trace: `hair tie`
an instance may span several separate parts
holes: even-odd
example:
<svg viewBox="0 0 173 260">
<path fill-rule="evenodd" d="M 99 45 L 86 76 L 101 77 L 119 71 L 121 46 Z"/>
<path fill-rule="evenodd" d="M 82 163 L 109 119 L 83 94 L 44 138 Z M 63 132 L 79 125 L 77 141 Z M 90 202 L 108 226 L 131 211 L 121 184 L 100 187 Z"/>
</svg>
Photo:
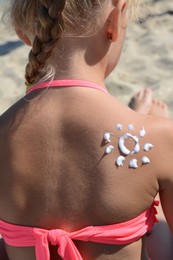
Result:
<svg viewBox="0 0 173 260">
<path fill-rule="evenodd" d="M 27 90 L 28 92 L 29 88 L 33 85 L 27 81 L 25 81 L 26 90 Z"/>
</svg>

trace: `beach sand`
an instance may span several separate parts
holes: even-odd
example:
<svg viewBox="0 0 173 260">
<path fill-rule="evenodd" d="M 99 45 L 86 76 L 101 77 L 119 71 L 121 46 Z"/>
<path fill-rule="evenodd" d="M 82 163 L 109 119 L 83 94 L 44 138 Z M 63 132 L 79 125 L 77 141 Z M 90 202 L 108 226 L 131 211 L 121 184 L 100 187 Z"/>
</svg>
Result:
<svg viewBox="0 0 173 260">
<path fill-rule="evenodd" d="M 139 22 L 130 24 L 127 32 L 125 44 L 119 64 L 106 81 L 109 91 L 120 99 L 123 103 L 127 104 L 131 96 L 137 91 L 145 87 L 151 87 L 156 97 L 167 102 L 171 111 L 171 117 L 173 117 L 173 41 L 172 39 L 173 35 L 173 0 L 154 0 L 150 3 L 145 8 L 141 9 Z M 1 21 L 0 26 L 0 114 L 2 114 L 6 109 L 23 96 L 25 92 L 24 77 L 24 72 L 29 50 L 29 47 L 23 45 L 13 33 L 6 29 Z"/>
</svg>

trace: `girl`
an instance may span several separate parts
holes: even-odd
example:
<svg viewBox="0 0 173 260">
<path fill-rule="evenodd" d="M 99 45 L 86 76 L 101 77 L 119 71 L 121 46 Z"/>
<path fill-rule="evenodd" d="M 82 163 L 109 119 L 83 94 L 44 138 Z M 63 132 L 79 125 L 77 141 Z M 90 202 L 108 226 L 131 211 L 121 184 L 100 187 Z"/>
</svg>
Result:
<svg viewBox="0 0 173 260">
<path fill-rule="evenodd" d="M 120 56 L 128 21 L 128 14 L 133 12 L 139 4 L 138 0 L 28 0 L 11 0 L 10 11 L 11 20 L 19 37 L 26 43 L 32 46 L 26 71 L 27 94 L 0 117 L 0 227 L 0 232 L 5 242 L 8 256 L 10 260 L 34 260 L 63 259 L 67 260 L 82 259 L 90 260 L 113 259 L 144 260 L 149 259 L 145 249 L 145 236 L 152 228 L 156 220 L 155 197 L 159 192 L 164 212 L 171 229 L 173 232 L 173 177 L 172 173 L 173 161 L 173 136 L 172 131 L 173 125 L 172 120 L 144 115 L 135 112 L 122 104 L 107 92 L 104 81 L 117 64 Z"/>
</svg>

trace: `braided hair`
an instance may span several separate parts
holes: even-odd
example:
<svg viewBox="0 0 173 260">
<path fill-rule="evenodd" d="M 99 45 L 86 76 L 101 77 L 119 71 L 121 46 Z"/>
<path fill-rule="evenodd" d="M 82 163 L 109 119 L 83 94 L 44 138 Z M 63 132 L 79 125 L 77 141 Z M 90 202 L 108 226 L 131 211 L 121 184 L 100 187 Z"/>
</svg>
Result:
<svg viewBox="0 0 173 260">
<path fill-rule="evenodd" d="M 37 34 L 34 39 L 33 43 L 32 48 L 29 55 L 29 61 L 26 67 L 26 72 L 25 76 L 27 83 L 32 84 L 38 81 L 39 73 L 43 68 L 50 57 L 52 53 L 52 51 L 55 47 L 62 34 L 64 27 L 64 23 L 62 15 L 62 12 L 65 6 L 65 0 L 59 0 L 58 2 L 55 0 L 40 0 L 38 8 L 38 19 L 37 26 L 36 30 Z"/>
</svg>

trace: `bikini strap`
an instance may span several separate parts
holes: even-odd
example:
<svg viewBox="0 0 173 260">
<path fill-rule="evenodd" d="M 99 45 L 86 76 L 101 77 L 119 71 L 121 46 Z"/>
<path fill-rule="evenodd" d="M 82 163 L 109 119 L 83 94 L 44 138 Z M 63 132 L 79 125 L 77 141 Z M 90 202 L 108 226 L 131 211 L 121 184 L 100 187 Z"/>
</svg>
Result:
<svg viewBox="0 0 173 260">
<path fill-rule="evenodd" d="M 53 81 L 48 81 L 44 82 L 34 85 L 27 90 L 26 93 L 27 94 L 28 94 L 34 91 L 46 88 L 53 87 L 74 87 L 72 86 L 79 87 L 83 87 L 97 89 L 103 92 L 108 93 L 107 89 L 106 89 L 103 87 L 91 82 L 80 80 L 51 80 Z"/>
</svg>

